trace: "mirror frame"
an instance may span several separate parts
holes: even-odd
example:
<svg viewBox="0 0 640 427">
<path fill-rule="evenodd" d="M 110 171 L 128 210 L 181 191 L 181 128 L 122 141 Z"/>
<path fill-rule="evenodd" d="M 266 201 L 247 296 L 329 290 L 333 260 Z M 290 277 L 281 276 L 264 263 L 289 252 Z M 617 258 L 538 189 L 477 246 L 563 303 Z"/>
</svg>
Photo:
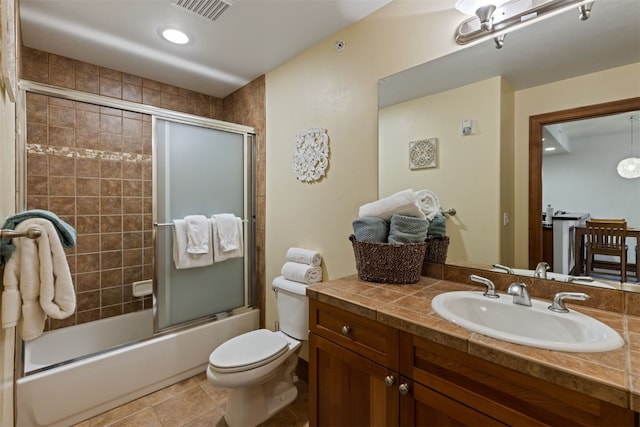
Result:
<svg viewBox="0 0 640 427">
<path fill-rule="evenodd" d="M 626 99 L 542 114 L 529 117 L 529 238 L 529 268 L 533 269 L 542 258 L 542 161 L 543 157 L 542 144 L 543 127 L 551 124 L 584 119 L 633 111 L 640 110 L 640 97 Z"/>
</svg>

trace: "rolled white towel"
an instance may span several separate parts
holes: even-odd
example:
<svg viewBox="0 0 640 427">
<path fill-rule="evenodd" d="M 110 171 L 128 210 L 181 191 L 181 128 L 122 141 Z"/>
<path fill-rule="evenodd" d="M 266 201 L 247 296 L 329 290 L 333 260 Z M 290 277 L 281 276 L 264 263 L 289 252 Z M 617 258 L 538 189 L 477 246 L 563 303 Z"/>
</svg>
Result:
<svg viewBox="0 0 640 427">
<path fill-rule="evenodd" d="M 429 190 L 420 190 L 415 192 L 416 198 L 421 210 L 424 214 L 427 219 L 431 221 L 435 218 L 435 216 L 441 213 L 441 207 L 439 199 L 435 193 Z"/>
<path fill-rule="evenodd" d="M 286 262 L 281 269 L 281 275 L 286 279 L 302 283 L 309 284 L 317 283 L 322 281 L 322 271 L 321 267 L 315 267 L 308 264 L 293 262 Z"/>
<path fill-rule="evenodd" d="M 312 250 L 294 247 L 288 249 L 286 256 L 286 261 L 296 262 L 298 263 L 307 264 L 316 267 L 320 266 L 322 262 L 322 257 L 320 253 Z"/>
<path fill-rule="evenodd" d="M 406 189 L 376 201 L 362 205 L 359 209 L 359 218 L 370 217 L 378 217 L 389 221 L 392 216 L 396 214 L 425 218 L 425 216 L 418 203 L 415 192 L 411 189 Z"/>
</svg>

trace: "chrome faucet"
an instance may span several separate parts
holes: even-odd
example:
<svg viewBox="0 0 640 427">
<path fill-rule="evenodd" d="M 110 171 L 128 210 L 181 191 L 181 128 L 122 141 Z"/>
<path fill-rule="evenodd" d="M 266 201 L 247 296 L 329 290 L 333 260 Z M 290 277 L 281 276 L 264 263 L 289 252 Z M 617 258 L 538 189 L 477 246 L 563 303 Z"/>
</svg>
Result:
<svg viewBox="0 0 640 427">
<path fill-rule="evenodd" d="M 487 291 L 484 292 L 483 295 L 490 298 L 499 298 L 499 296 L 496 292 L 496 289 L 494 283 L 490 280 L 486 278 L 480 276 L 474 275 L 470 275 L 470 280 L 479 283 L 483 284 L 487 287 Z"/>
<path fill-rule="evenodd" d="M 539 262 L 537 265 L 534 273 L 534 277 L 538 278 L 547 279 L 547 271 L 549 271 L 550 267 L 548 263 L 543 261 L 544 262 Z"/>
<path fill-rule="evenodd" d="M 508 294 L 513 296 L 513 303 L 519 305 L 530 307 L 532 305 L 529 293 L 527 289 L 527 285 L 519 282 L 515 282 L 510 285 L 507 290 Z"/>
<path fill-rule="evenodd" d="M 552 301 L 552 303 L 548 308 L 549 310 L 560 313 L 568 313 L 570 310 L 565 307 L 564 300 L 577 300 L 584 301 L 590 297 L 586 293 L 574 292 L 560 292 L 556 293 Z"/>
<path fill-rule="evenodd" d="M 492 266 L 495 268 L 503 270 L 507 273 L 513 275 L 515 275 L 515 273 L 513 269 L 509 267 L 499 264 L 493 264 Z"/>
</svg>

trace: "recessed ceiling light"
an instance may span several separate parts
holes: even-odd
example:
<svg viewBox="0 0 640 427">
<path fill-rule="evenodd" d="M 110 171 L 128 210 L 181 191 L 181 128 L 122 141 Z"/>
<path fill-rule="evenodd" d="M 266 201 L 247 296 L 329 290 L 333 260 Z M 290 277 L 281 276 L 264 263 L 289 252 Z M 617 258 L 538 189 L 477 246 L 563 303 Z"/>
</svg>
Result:
<svg viewBox="0 0 640 427">
<path fill-rule="evenodd" d="M 160 29 L 159 34 L 166 40 L 172 43 L 177 44 L 183 45 L 189 43 L 190 39 L 188 35 L 182 31 L 172 28 L 167 28 L 163 29 Z"/>
<path fill-rule="evenodd" d="M 543 150 L 547 151 L 554 151 L 557 149 L 554 147 L 548 147 Z"/>
</svg>

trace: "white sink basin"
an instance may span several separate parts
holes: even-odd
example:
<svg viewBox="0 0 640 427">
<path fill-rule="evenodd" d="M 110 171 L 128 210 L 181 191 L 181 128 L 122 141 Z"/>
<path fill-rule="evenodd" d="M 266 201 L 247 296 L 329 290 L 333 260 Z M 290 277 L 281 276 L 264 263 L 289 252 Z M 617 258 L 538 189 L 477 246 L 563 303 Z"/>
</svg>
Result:
<svg viewBox="0 0 640 427">
<path fill-rule="evenodd" d="M 556 313 L 547 309 L 550 303 L 532 299 L 532 306 L 528 307 L 514 304 L 512 295 L 500 294 L 500 298 L 487 298 L 481 292 L 459 291 L 439 294 L 432 301 L 432 307 L 435 312 L 444 318 L 469 330 L 498 339 L 518 344 L 552 350 L 571 352 L 601 352 L 614 350 L 624 345 L 624 340 L 617 332 L 605 324 L 589 316 L 573 311 L 566 313 Z"/>
<path fill-rule="evenodd" d="M 590 281 L 586 280 L 574 280 L 573 283 L 595 287 L 610 289 L 619 289 L 614 286 L 606 283 L 594 280 Z M 572 276 L 559 273 L 551 272 L 547 272 L 547 279 L 552 280 L 565 282 L 569 282 Z M 517 269 L 512 269 L 515 275 L 526 277 L 534 277 L 535 270 Z M 492 268 L 491 271 L 500 272 L 504 273 L 505 270 L 498 268 Z"/>
</svg>

